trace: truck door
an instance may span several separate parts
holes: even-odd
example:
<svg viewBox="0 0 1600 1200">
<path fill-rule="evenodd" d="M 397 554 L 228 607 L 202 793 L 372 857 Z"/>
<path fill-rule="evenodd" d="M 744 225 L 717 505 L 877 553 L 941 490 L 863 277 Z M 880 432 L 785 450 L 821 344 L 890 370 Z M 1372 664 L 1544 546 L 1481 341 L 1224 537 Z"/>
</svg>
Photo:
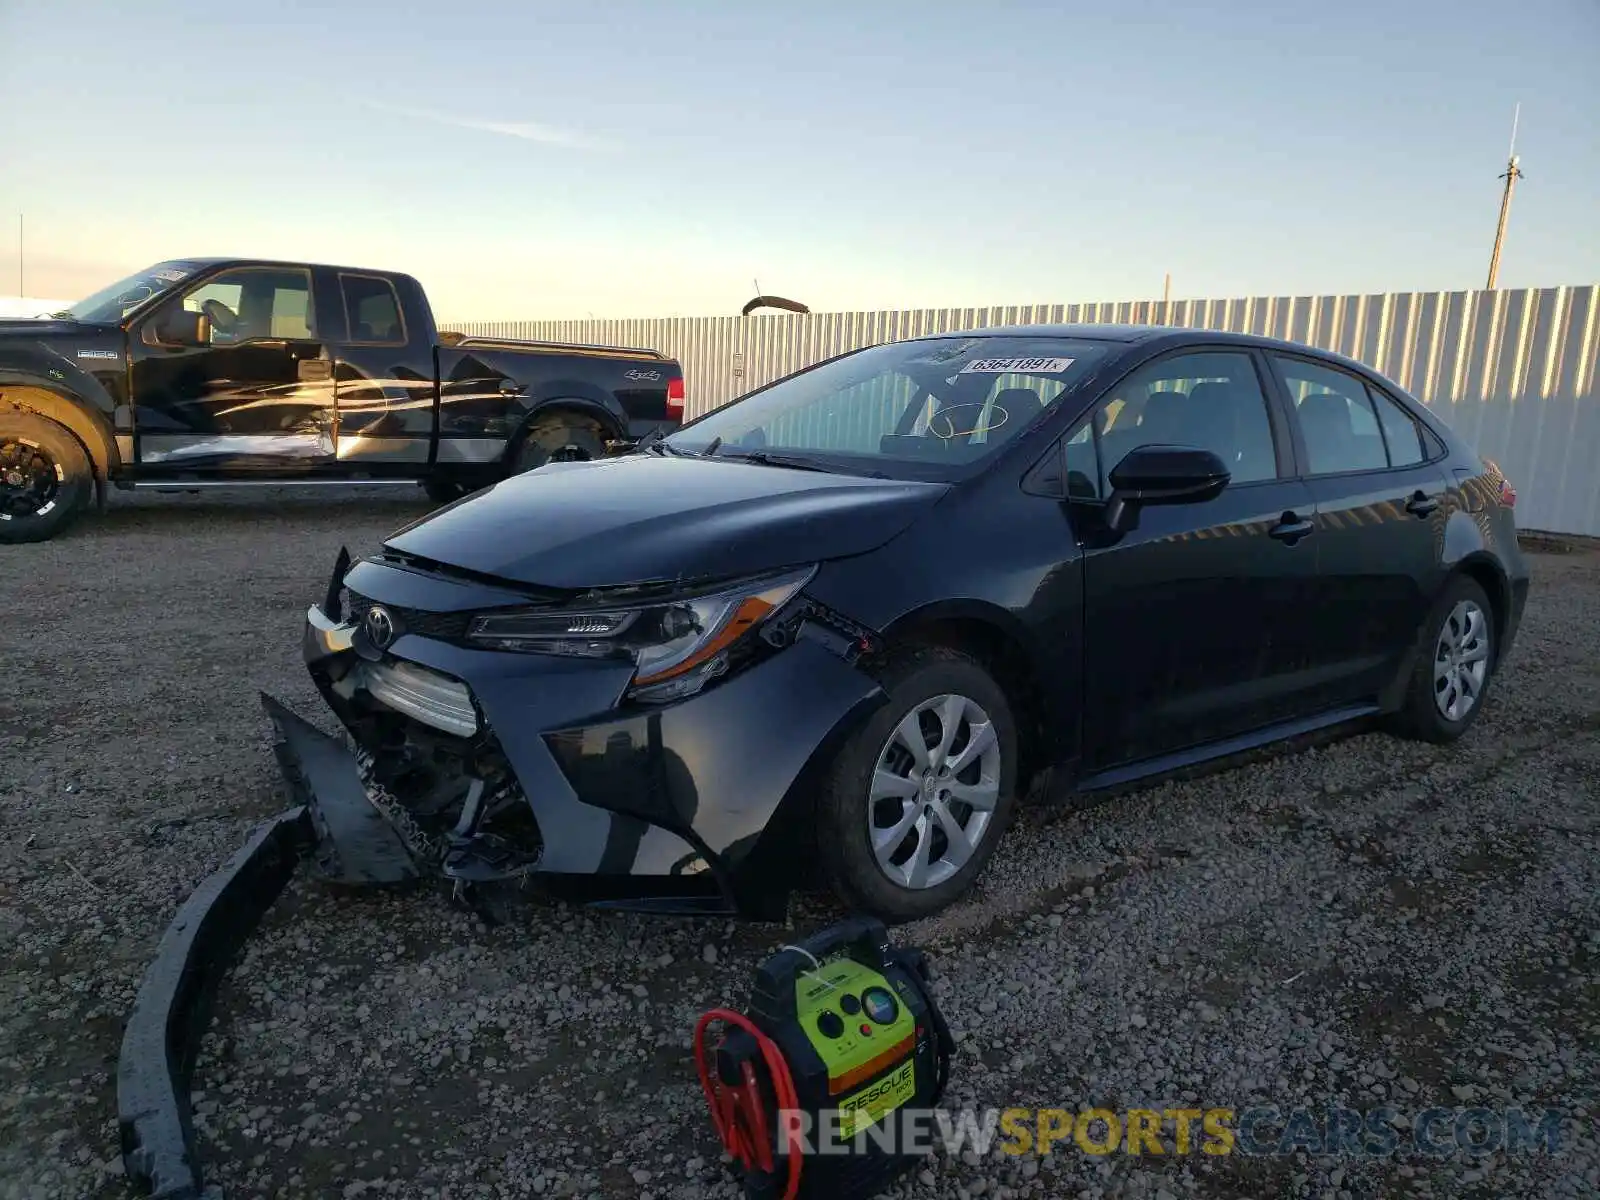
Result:
<svg viewBox="0 0 1600 1200">
<path fill-rule="evenodd" d="M 338 459 L 351 465 L 428 462 L 434 434 L 436 381 L 432 322 L 407 312 L 391 279 L 382 275 L 331 270 L 324 273 L 339 302 L 336 320 L 344 326 L 337 358 Z"/>
<path fill-rule="evenodd" d="M 139 464 L 187 472 L 257 467 L 291 474 L 334 461 L 332 364 L 316 323 L 310 271 L 302 267 L 252 266 L 226 269 L 187 288 L 130 332 L 136 460 Z M 207 317 L 200 341 L 168 342 L 164 332 L 175 307 Z"/>
</svg>

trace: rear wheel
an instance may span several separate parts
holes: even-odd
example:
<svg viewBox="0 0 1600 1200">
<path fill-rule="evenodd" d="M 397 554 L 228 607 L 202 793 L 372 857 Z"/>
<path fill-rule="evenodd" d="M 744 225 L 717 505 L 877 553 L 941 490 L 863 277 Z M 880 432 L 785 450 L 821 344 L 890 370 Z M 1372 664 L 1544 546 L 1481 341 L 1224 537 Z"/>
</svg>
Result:
<svg viewBox="0 0 1600 1200">
<path fill-rule="evenodd" d="M 549 462 L 597 459 L 605 456 L 605 433 L 596 421 L 578 414 L 562 412 L 538 418 L 530 425 L 516 448 L 513 464 L 513 473 L 520 473 L 538 468 Z"/>
<path fill-rule="evenodd" d="M 52 421 L 25 411 L 0 412 L 0 543 L 43 542 L 65 529 L 89 500 L 95 478 L 85 449 L 67 429 Z"/>
<path fill-rule="evenodd" d="M 1399 720 L 1402 731 L 1423 741 L 1448 742 L 1459 738 L 1479 716 L 1496 666 L 1497 649 L 1493 609 L 1482 586 L 1466 575 L 1453 578 L 1440 597 L 1423 632 L 1417 659 Z"/>
<path fill-rule="evenodd" d="M 1013 814 L 1018 739 L 1010 704 L 1001 688 L 979 662 L 955 650 L 922 646 L 893 661 L 879 677 L 889 699 L 843 747 L 819 802 L 818 825 L 819 853 L 828 879 L 845 903 L 893 923 L 914 919 L 942 910 L 969 889 L 991 857 Z"/>
<path fill-rule="evenodd" d="M 440 505 L 446 505 L 466 495 L 473 489 L 468 485 L 457 481 L 442 479 L 430 479 L 422 481 L 422 487 L 429 500 Z"/>
</svg>

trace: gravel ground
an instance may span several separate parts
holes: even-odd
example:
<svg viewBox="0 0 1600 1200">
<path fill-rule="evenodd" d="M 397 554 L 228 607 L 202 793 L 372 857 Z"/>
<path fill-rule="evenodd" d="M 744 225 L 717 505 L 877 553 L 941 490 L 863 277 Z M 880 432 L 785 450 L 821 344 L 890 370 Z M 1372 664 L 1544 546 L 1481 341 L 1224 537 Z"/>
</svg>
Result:
<svg viewBox="0 0 1600 1200">
<path fill-rule="evenodd" d="M 1289 1106 L 1560 1108 L 1565 1114 L 1558 1154 L 1422 1157 L 1089 1156 L 1068 1145 L 1043 1158 L 938 1154 L 898 1188 L 914 1196 L 1593 1196 L 1600 1192 L 1600 979 L 1600 553 L 1534 556 L 1535 591 L 1517 648 L 1473 734 L 1450 750 L 1364 733 L 1124 796 L 1084 812 L 1028 813 L 1002 848 L 978 898 L 902 934 L 932 952 L 939 995 L 961 1042 L 949 1104 L 1128 1108 Z M 0 1197 L 123 1197 L 112 1080 L 121 1027 L 143 968 L 177 903 L 239 844 L 253 822 L 285 805 L 255 692 L 265 688 L 327 724 L 297 657 L 300 622 L 343 541 L 358 553 L 425 507 L 411 491 L 122 499 L 57 542 L 5 550 L 9 618 L 0 630 L 0 976 Z M 704 1007 L 743 1000 L 752 964 L 835 915 L 820 898 L 802 901 L 789 928 L 594 913 L 526 900 L 492 930 L 427 892 L 341 897 L 302 877 L 274 909 L 225 988 L 194 1085 L 205 1156 L 230 1196 L 734 1196 L 694 1085 L 687 1032 Z"/>
</svg>

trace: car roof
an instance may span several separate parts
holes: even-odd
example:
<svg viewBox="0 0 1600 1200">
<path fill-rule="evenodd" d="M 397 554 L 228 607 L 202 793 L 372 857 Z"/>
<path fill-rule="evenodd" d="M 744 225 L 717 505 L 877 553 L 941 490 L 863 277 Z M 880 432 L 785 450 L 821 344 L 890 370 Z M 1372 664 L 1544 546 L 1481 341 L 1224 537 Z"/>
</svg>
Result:
<svg viewBox="0 0 1600 1200">
<path fill-rule="evenodd" d="M 1169 325 L 1143 325 L 1104 323 L 1059 323 L 1055 324 L 1019 324 L 978 328 L 924 335 L 912 340 L 930 340 L 935 338 L 958 337 L 968 338 L 1033 336 L 1134 343 L 1163 339 L 1179 342 L 1243 344 L 1312 352 L 1323 356 L 1329 352 L 1285 340 L 1247 333 Z"/>
<path fill-rule="evenodd" d="M 1161 332 L 1171 332 L 1170 328 L 1134 325 L 1077 323 L 1073 324 L 1023 324 L 985 327 L 926 334 L 909 340 L 931 340 L 951 337 L 972 338 L 1014 336 L 1052 337 L 1123 342 L 1137 342 Z"/>
<path fill-rule="evenodd" d="M 167 261 L 188 263 L 198 267 L 236 266 L 243 267 L 292 268 L 300 269 L 317 268 L 338 272 L 410 278 L 402 272 L 370 267 L 358 267 L 303 260 L 276 260 L 261 258 L 243 258 L 232 256 L 201 256 L 185 257 L 181 256 Z"/>
<path fill-rule="evenodd" d="M 1153 325 L 1077 323 L 1019 324 L 978 328 L 922 335 L 909 341 L 933 340 L 940 338 L 1037 337 L 1109 342 L 1130 346 L 1143 345 L 1155 349 L 1196 345 L 1249 347 L 1286 352 L 1316 358 L 1379 379 L 1384 378 L 1371 366 L 1336 352 L 1289 340 L 1255 334 L 1167 325 Z M 1391 381 L 1386 381 L 1390 389 L 1397 386 Z"/>
</svg>

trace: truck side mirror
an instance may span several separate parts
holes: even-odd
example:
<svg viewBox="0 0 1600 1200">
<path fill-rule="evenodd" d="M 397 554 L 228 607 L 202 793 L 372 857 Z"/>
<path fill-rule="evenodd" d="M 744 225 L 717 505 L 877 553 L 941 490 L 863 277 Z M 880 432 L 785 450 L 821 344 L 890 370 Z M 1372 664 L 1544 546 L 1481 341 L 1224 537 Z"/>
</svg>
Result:
<svg viewBox="0 0 1600 1200">
<path fill-rule="evenodd" d="M 210 344 L 211 323 L 204 313 L 190 311 L 178 305 L 158 316 L 152 324 L 152 335 L 159 344 L 171 346 L 202 346 Z"/>
</svg>

